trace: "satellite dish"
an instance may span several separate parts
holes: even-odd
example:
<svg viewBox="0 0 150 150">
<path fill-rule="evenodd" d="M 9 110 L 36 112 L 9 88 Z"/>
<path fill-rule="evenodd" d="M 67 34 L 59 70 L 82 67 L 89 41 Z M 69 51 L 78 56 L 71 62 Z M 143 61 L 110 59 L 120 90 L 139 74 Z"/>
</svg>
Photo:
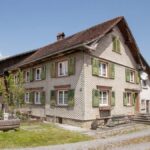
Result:
<svg viewBox="0 0 150 150">
<path fill-rule="evenodd" d="M 141 72 L 140 76 L 142 80 L 147 80 L 148 78 L 148 74 L 144 72 Z"/>
</svg>

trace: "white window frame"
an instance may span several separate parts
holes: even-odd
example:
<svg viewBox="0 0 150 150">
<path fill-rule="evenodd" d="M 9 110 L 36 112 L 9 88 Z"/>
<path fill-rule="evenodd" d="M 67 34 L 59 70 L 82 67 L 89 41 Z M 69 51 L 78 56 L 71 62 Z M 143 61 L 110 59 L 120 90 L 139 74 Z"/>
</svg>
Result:
<svg viewBox="0 0 150 150">
<path fill-rule="evenodd" d="M 109 91 L 108 90 L 102 90 L 100 91 L 101 94 L 99 95 L 102 96 L 99 98 L 100 101 L 99 103 L 99 106 L 108 106 L 109 105 Z M 104 99 L 105 97 L 104 97 L 104 91 L 106 93 L 106 103 L 104 103 Z M 101 103 L 100 103 L 101 102 Z"/>
<path fill-rule="evenodd" d="M 36 68 L 35 71 L 35 80 L 41 80 L 41 76 L 42 70 L 41 68 Z M 39 78 L 37 72 L 39 69 Z"/>
<path fill-rule="evenodd" d="M 135 72 L 134 71 L 130 71 L 130 82 L 134 83 L 135 81 Z"/>
<path fill-rule="evenodd" d="M 25 103 L 29 103 L 30 99 L 29 101 L 30 97 L 30 93 L 28 92 L 26 92 L 25 95 Z"/>
<path fill-rule="evenodd" d="M 127 99 L 127 106 L 131 106 L 132 104 L 132 93 L 128 92 L 126 93 Z"/>
<path fill-rule="evenodd" d="M 68 74 L 68 61 L 66 60 L 64 61 L 58 62 L 58 77 L 61 77 L 69 75 Z M 60 65 L 62 65 L 62 72 L 60 66 Z"/>
<path fill-rule="evenodd" d="M 28 70 L 25 72 L 25 81 L 28 82 L 30 81 L 30 71 Z M 27 75 L 27 74 L 29 74 Z M 28 75 L 29 75 L 29 76 Z"/>
<path fill-rule="evenodd" d="M 41 92 L 39 91 L 35 91 L 34 94 L 34 103 L 37 104 L 41 104 Z"/>
<path fill-rule="evenodd" d="M 147 80 L 141 80 L 141 83 L 143 88 L 147 88 L 147 87 L 148 83 L 147 85 Z M 142 84 L 145 82 L 146 84 Z"/>
<path fill-rule="evenodd" d="M 17 84 L 18 82 L 18 77 L 15 73 L 14 78 L 14 84 Z"/>
<path fill-rule="evenodd" d="M 61 106 L 67 106 L 68 104 L 69 103 L 65 103 L 65 92 L 68 92 L 68 90 L 58 90 L 57 95 L 57 104 Z M 61 104 L 59 100 L 60 98 L 60 92 L 64 93 L 63 94 L 62 97 L 62 102 Z M 67 98 L 68 98 L 68 97 L 67 96 Z M 67 100 L 68 102 L 68 99 Z"/>
<path fill-rule="evenodd" d="M 141 110 L 145 110 L 146 108 L 146 101 L 147 100 L 143 99 L 141 101 L 140 107 L 141 105 Z"/>
<path fill-rule="evenodd" d="M 108 75 L 108 64 L 104 62 L 100 62 L 99 69 L 99 76 L 103 77 L 107 77 Z M 103 66 L 104 64 L 106 68 L 104 72 Z M 103 74 L 105 71 L 105 75 Z"/>
</svg>

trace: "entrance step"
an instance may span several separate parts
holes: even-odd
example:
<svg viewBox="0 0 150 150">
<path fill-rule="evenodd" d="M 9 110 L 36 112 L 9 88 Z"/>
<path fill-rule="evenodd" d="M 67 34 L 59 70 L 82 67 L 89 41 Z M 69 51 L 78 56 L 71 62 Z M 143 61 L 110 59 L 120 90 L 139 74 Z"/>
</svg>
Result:
<svg viewBox="0 0 150 150">
<path fill-rule="evenodd" d="M 137 114 L 137 115 L 133 117 L 132 121 L 138 123 L 149 124 L 150 126 L 150 114 Z"/>
</svg>

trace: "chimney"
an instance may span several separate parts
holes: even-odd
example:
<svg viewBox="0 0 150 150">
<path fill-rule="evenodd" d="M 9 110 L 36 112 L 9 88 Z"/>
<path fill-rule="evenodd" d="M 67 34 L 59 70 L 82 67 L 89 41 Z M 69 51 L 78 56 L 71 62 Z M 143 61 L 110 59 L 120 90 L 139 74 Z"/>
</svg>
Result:
<svg viewBox="0 0 150 150">
<path fill-rule="evenodd" d="M 58 33 L 57 36 L 57 41 L 61 40 L 65 38 L 65 36 L 64 32 L 60 32 L 62 33 Z"/>
</svg>

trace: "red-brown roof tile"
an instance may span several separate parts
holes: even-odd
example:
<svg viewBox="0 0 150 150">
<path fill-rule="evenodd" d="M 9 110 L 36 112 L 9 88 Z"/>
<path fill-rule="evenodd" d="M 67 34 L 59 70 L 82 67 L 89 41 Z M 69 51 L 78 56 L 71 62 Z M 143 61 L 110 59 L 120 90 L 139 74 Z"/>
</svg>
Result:
<svg viewBox="0 0 150 150">
<path fill-rule="evenodd" d="M 103 35 L 109 31 L 113 27 L 123 19 L 123 17 L 118 17 L 113 19 L 102 23 L 85 30 L 82 31 L 70 36 L 65 38 L 65 39 L 58 41 L 57 41 L 53 43 L 38 49 L 37 48 L 37 52 L 36 52 L 32 55 L 23 61 L 22 62 L 20 65 L 21 66 L 27 64 L 31 63 L 29 62 L 34 62 L 43 58 L 45 58 L 57 52 L 61 52 L 63 50 L 68 49 L 74 46 L 88 42 L 94 39 Z"/>
</svg>

